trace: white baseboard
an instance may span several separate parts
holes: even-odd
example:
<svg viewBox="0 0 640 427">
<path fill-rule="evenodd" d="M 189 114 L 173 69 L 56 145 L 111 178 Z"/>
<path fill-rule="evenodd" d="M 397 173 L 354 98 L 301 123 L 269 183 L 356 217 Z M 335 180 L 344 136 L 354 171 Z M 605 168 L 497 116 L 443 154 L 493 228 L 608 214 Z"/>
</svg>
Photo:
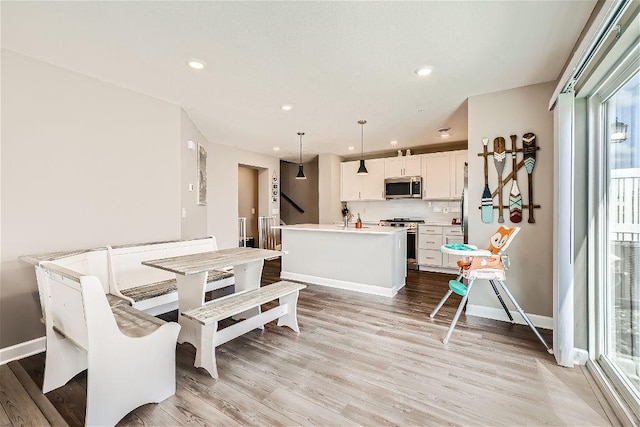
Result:
<svg viewBox="0 0 640 427">
<path fill-rule="evenodd" d="M 12 361 L 22 359 L 29 356 L 40 353 L 45 351 L 46 347 L 46 338 L 45 336 L 21 343 L 8 347 L 0 349 L 0 365 L 3 365 Z"/>
<path fill-rule="evenodd" d="M 281 273 L 281 278 L 330 287 L 353 291 L 389 297 L 393 297 L 397 294 L 398 290 L 405 286 L 405 282 L 399 286 L 391 288 L 387 288 L 359 283 L 332 279 L 283 271 Z"/>
<path fill-rule="evenodd" d="M 466 315 L 468 315 L 497 320 L 509 322 L 509 319 L 502 308 L 498 308 L 475 305 L 467 303 L 466 311 Z M 531 321 L 536 327 L 553 330 L 553 319 L 550 317 L 526 313 Z M 510 310 L 510 311 L 515 323 L 523 325 L 526 325 L 526 323 L 519 313 L 514 310 Z"/>
<path fill-rule="evenodd" d="M 589 354 L 587 350 L 582 349 L 578 348 L 574 348 L 574 363 L 578 365 L 585 365 L 587 361 L 589 358 Z"/>
</svg>

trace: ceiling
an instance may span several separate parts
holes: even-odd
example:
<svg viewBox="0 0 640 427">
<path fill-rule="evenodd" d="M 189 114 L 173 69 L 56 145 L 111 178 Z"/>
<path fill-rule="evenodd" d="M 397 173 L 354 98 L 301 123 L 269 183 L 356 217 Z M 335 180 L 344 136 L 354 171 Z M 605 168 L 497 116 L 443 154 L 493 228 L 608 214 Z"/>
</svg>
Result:
<svg viewBox="0 0 640 427">
<path fill-rule="evenodd" d="M 450 126 L 450 141 L 467 140 L 467 97 L 556 79 L 597 1 L 581 1 L 513 1 L 335 2 L 331 1 L 253 2 L 205 2 L 197 1 L 153 2 L 1 2 L 2 47 L 10 50 L 182 106 L 208 140 L 286 159 L 298 158 L 298 131 L 304 131 L 304 155 L 327 153 L 349 155 L 348 145 L 360 150 L 360 118 L 368 121 L 364 128 L 365 153 L 390 149 L 389 141 L 398 140 L 396 149 L 443 142 L 436 129 Z M 186 59 L 193 57 L 206 61 L 206 69 L 197 72 L 186 66 Z M 426 64 L 434 68 L 429 77 L 418 77 L 413 71 Z M 292 111 L 281 111 L 281 104 L 292 104 Z"/>
</svg>

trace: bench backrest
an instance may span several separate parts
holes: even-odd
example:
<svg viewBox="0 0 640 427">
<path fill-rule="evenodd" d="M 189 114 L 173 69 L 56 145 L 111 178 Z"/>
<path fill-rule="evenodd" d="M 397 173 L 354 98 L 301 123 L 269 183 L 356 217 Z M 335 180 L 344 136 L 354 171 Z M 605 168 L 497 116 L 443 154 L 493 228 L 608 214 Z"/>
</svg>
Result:
<svg viewBox="0 0 640 427">
<path fill-rule="evenodd" d="M 65 257 L 52 261 L 53 264 L 57 265 L 76 272 L 81 275 L 94 276 L 100 280 L 105 293 L 109 293 L 109 275 L 108 256 L 107 247 L 99 249 L 95 249 Z"/>
<path fill-rule="evenodd" d="M 116 293 L 115 290 L 122 290 L 147 284 L 175 278 L 175 274 L 155 268 L 142 265 L 141 262 L 152 260 L 217 250 L 216 239 L 212 236 L 206 238 L 172 242 L 135 245 L 123 247 L 109 248 L 109 260 L 110 278 L 109 285 L 112 293 Z"/>
</svg>

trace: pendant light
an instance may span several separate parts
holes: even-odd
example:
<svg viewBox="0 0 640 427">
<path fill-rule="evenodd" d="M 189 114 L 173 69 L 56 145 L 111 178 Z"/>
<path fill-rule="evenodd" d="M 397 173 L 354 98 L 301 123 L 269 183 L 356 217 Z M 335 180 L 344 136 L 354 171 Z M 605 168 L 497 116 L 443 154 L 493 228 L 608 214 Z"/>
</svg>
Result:
<svg viewBox="0 0 640 427">
<path fill-rule="evenodd" d="M 367 175 L 368 173 L 367 169 L 366 169 L 363 151 L 363 140 L 364 124 L 368 123 L 367 122 L 366 120 L 359 120 L 358 122 L 361 126 L 361 158 L 359 168 L 357 172 L 357 175 Z"/>
<path fill-rule="evenodd" d="M 302 132 L 298 132 L 297 134 L 299 135 L 300 139 L 300 154 L 299 161 L 298 172 L 295 178 L 296 179 L 302 180 L 306 179 L 306 177 L 303 170 L 302 155 L 302 136 L 306 133 Z"/>
</svg>

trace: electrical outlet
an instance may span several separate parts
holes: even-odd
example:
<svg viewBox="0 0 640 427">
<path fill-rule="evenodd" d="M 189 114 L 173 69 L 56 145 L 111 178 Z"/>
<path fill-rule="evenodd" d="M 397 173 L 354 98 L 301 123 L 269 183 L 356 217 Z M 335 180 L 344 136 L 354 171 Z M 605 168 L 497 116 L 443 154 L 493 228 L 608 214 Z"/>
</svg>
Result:
<svg viewBox="0 0 640 427">
<path fill-rule="evenodd" d="M 186 208 L 182 208 L 182 217 L 183 219 L 187 217 L 187 210 Z"/>
</svg>

